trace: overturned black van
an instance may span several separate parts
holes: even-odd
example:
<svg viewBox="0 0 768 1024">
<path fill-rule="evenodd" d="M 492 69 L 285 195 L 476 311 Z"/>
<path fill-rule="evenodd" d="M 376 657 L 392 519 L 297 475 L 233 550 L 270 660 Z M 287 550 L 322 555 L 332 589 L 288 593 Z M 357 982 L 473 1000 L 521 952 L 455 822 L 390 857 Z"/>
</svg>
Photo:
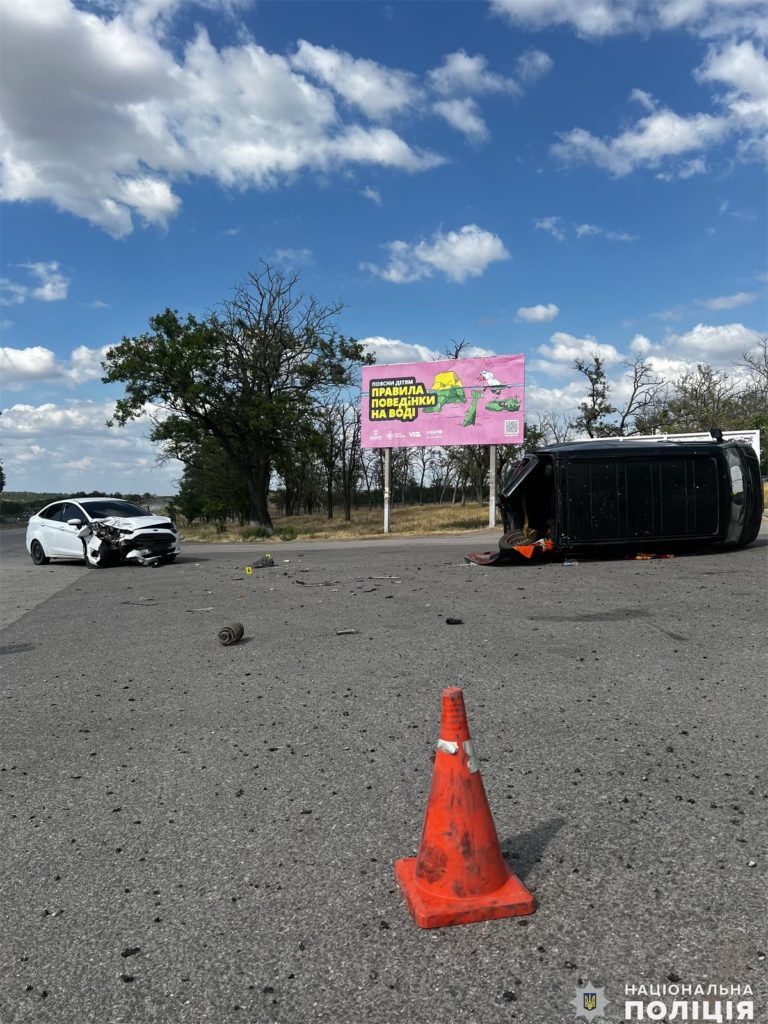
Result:
<svg viewBox="0 0 768 1024">
<path fill-rule="evenodd" d="M 763 509 L 763 493 L 758 459 L 752 447 L 739 441 L 633 441 L 629 439 L 557 444 L 528 454 L 512 468 L 502 485 L 499 500 L 505 531 L 500 543 L 501 554 L 537 544 L 551 552 L 564 552 L 601 547 L 654 551 L 702 545 L 743 546 L 752 543 L 758 535 Z"/>
</svg>

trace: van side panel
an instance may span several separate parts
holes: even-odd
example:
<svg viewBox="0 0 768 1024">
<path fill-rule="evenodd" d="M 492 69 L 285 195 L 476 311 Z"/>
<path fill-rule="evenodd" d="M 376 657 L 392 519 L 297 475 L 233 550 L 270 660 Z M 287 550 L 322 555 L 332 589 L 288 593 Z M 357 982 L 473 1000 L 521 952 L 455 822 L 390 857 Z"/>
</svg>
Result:
<svg viewBox="0 0 768 1024">
<path fill-rule="evenodd" d="M 566 464 L 566 535 L 580 539 L 601 540 L 616 540 L 619 535 L 619 499 L 616 466 L 610 462 L 597 462 L 575 461 Z"/>
<path fill-rule="evenodd" d="M 607 542 L 619 543 L 673 539 L 716 538 L 720 527 L 720 510 L 721 498 L 717 460 L 710 456 L 686 456 L 676 454 L 674 458 L 641 459 L 637 458 L 613 458 L 590 461 L 582 459 L 567 460 L 560 466 L 564 476 L 564 542 Z"/>
<path fill-rule="evenodd" d="M 622 463 L 621 469 L 624 477 L 624 488 L 626 499 L 626 535 L 633 539 L 651 538 L 654 534 L 657 502 L 657 484 L 653 472 L 653 464 L 647 460 L 636 459 Z"/>
</svg>

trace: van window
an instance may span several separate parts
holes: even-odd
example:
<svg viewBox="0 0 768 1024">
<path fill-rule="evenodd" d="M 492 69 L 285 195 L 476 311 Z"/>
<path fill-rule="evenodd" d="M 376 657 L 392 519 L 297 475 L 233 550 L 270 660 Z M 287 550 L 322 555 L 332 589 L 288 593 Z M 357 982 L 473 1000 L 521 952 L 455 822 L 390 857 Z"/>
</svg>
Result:
<svg viewBox="0 0 768 1024">
<path fill-rule="evenodd" d="M 734 540 L 740 535 L 743 527 L 746 507 L 745 496 L 744 468 L 742 462 L 741 454 L 736 448 L 725 448 L 725 454 L 729 472 L 729 477 L 731 488 L 731 497 L 730 522 L 727 540 Z"/>
</svg>

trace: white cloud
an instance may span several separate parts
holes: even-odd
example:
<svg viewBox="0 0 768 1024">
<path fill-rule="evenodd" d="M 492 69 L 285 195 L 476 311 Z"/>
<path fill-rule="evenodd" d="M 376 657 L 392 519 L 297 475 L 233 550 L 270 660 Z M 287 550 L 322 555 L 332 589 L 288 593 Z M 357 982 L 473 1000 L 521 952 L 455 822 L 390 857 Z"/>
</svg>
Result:
<svg viewBox="0 0 768 1024">
<path fill-rule="evenodd" d="M 568 416 L 575 415 L 579 402 L 584 401 L 584 386 L 580 380 L 575 379 L 562 386 L 547 387 L 526 381 L 526 411 L 527 417 L 551 413 Z"/>
<path fill-rule="evenodd" d="M 653 348 L 652 342 L 645 336 L 638 334 L 635 336 L 630 344 L 630 349 L 635 353 L 642 356 L 650 353 Z"/>
<path fill-rule="evenodd" d="M 359 108 L 365 115 L 373 119 L 387 118 L 416 104 L 422 96 L 414 75 L 408 72 L 386 68 L 371 60 L 356 58 L 345 52 L 312 44 L 300 39 L 296 52 L 290 59 L 293 68 L 305 73 L 331 88 L 348 103 Z"/>
<path fill-rule="evenodd" d="M 546 373 L 561 375 L 572 368 L 574 361 L 578 359 L 589 361 L 597 355 L 605 365 L 621 362 L 622 356 L 612 344 L 599 343 L 594 337 L 578 338 L 565 332 L 555 332 L 551 337 L 549 345 L 545 344 L 539 346 L 537 351 L 546 358 L 542 360 L 534 360 L 534 368 Z"/>
<path fill-rule="evenodd" d="M 694 300 L 687 304 L 680 304 L 653 314 L 655 318 L 664 321 L 678 321 L 688 316 L 697 309 L 722 310 L 727 310 L 750 304 L 758 298 L 758 292 L 745 292 L 741 291 L 733 294 Z"/>
<path fill-rule="evenodd" d="M 545 322 L 553 320 L 559 313 L 559 307 L 553 303 L 547 304 L 540 304 L 529 307 L 520 307 L 517 311 L 517 319 L 528 322 Z"/>
<path fill-rule="evenodd" d="M 585 393 L 585 380 L 573 368 L 573 360 L 578 357 L 589 362 L 595 354 L 604 359 L 611 398 L 618 404 L 629 398 L 631 373 L 624 364 L 641 357 L 657 377 L 671 382 L 679 380 L 686 373 L 695 372 L 698 364 L 707 363 L 737 379 L 742 371 L 734 364 L 746 350 L 756 351 L 761 335 L 739 323 L 716 326 L 699 323 L 687 332 L 677 334 L 669 332 L 658 342 L 637 333 L 628 345 L 629 353 L 625 356 L 611 346 L 600 345 L 591 337 L 580 339 L 561 333 L 552 334 L 551 345 L 542 345 L 538 351 L 547 358 L 528 360 L 527 408 L 531 415 L 552 412 L 572 418 Z M 567 384 L 559 382 L 568 377 Z"/>
<path fill-rule="evenodd" d="M 592 163 L 619 177 L 641 168 L 658 169 L 657 178 L 668 181 L 684 180 L 707 170 L 704 154 L 711 147 L 729 140 L 738 157 L 745 160 L 768 155 L 768 56 L 750 40 L 739 42 L 731 40 L 723 45 L 710 47 L 706 60 L 693 74 L 699 83 L 725 86 L 725 91 L 715 95 L 714 101 L 719 111 L 715 114 L 697 113 L 684 116 L 660 105 L 649 93 L 637 88 L 631 91 L 630 100 L 640 103 L 647 115 L 615 137 L 599 137 L 580 127 L 559 135 L 559 140 L 551 148 L 552 153 L 565 163 Z M 763 9 L 768 19 L 768 2 Z M 697 6 L 697 0 L 690 0 L 690 5 Z"/>
<path fill-rule="evenodd" d="M 469 94 L 505 93 L 520 94 L 520 87 L 515 80 L 489 71 L 487 59 L 481 55 L 470 56 L 462 49 L 445 56 L 442 64 L 428 72 L 427 78 L 433 89 L 441 95 L 450 96 L 458 93 Z"/>
<path fill-rule="evenodd" d="M 651 94 L 646 91 L 639 88 L 634 88 L 631 92 L 629 97 L 630 101 L 637 102 L 648 112 L 651 112 L 658 108 L 658 103 Z"/>
<path fill-rule="evenodd" d="M 370 186 L 366 186 L 361 192 L 361 195 L 368 199 L 377 205 L 382 205 L 382 197 L 380 191 Z"/>
<path fill-rule="evenodd" d="M 577 241 L 587 237 L 601 237 L 611 241 L 631 242 L 636 241 L 638 236 L 625 232 L 608 229 L 589 223 L 575 223 L 571 225 L 566 224 L 560 216 L 550 216 L 534 220 L 534 228 L 548 233 L 558 241 L 565 242 L 572 231 Z"/>
<path fill-rule="evenodd" d="M 706 61 L 696 74 L 698 81 L 723 83 L 731 89 L 730 102 L 737 102 L 746 96 L 763 100 L 768 99 L 768 62 L 764 53 L 758 50 L 752 41 L 744 41 L 740 43 L 731 42 L 722 49 L 711 48 Z"/>
<path fill-rule="evenodd" d="M 446 358 L 446 354 L 417 343 L 407 343 L 397 339 L 390 339 L 380 336 L 371 336 L 361 340 L 361 344 L 367 352 L 372 352 L 376 355 L 377 363 L 382 364 L 405 362 L 411 362 L 432 361 Z M 462 351 L 462 358 L 489 357 L 497 354 L 492 350 L 474 345 L 467 345 Z"/>
<path fill-rule="evenodd" d="M 433 105 L 433 110 L 453 127 L 464 134 L 473 142 L 482 142 L 487 140 L 489 133 L 486 125 L 479 113 L 477 105 L 471 97 L 466 97 L 462 99 L 450 99 L 438 101 Z"/>
<path fill-rule="evenodd" d="M 17 349 L 5 347 L 0 348 L 0 374 L 6 387 L 13 388 L 33 381 L 46 380 L 58 373 L 56 358 L 53 352 L 40 346 L 35 346 L 24 349 Z"/>
<path fill-rule="evenodd" d="M 624 232 L 619 232 L 603 228 L 592 224 L 585 223 L 573 226 L 577 239 L 588 236 L 594 236 L 603 237 L 609 240 L 616 241 L 633 241 L 637 240 L 637 236 Z"/>
<path fill-rule="evenodd" d="M 519 98 L 523 92 L 523 85 L 531 85 L 550 71 L 554 64 L 549 55 L 540 50 L 530 50 L 520 56 L 516 63 L 517 79 L 492 72 L 485 57 L 481 55 L 471 56 L 461 49 L 445 56 L 441 65 L 427 72 L 427 80 L 431 87 L 441 98 L 432 104 L 433 111 L 474 142 L 485 142 L 489 135 L 487 127 L 480 114 L 478 106 L 473 97 L 482 94 L 508 94 Z"/>
<path fill-rule="evenodd" d="M 705 114 L 699 114 L 683 117 L 668 109 L 660 109 L 639 120 L 634 127 L 625 131 L 615 138 L 600 139 L 580 127 L 559 135 L 560 140 L 551 147 L 552 153 L 565 163 L 593 163 L 618 177 L 627 175 L 639 167 L 657 167 L 662 160 L 705 149 L 714 143 L 722 141 L 731 130 L 727 118 Z"/>
<path fill-rule="evenodd" d="M 398 241 L 391 242 L 386 247 L 389 253 L 389 263 L 384 267 L 369 263 L 361 264 L 361 269 L 365 269 L 393 283 L 409 283 L 433 276 L 437 270 L 452 280 L 463 283 L 469 277 L 480 277 L 491 263 L 511 259 L 499 236 L 470 223 L 455 231 L 444 233 L 440 230 L 436 231 L 430 240 L 422 240 L 415 244 Z"/>
<path fill-rule="evenodd" d="M 739 144 L 742 156 L 768 156 L 768 57 L 749 40 L 739 43 L 731 42 L 721 49 L 711 48 L 706 61 L 696 74 L 698 81 L 723 84 L 727 90 L 721 98 L 721 103 L 734 127 L 742 135 Z"/>
<path fill-rule="evenodd" d="M 421 344 L 404 342 L 398 339 L 391 339 L 381 336 L 371 336 L 361 339 L 360 343 L 366 351 L 375 354 L 378 363 L 387 364 L 392 363 L 429 361 L 440 358 L 440 353 Z"/>
<path fill-rule="evenodd" d="M 526 84 L 530 84 L 549 74 L 555 64 L 552 58 L 545 52 L 538 50 L 531 50 L 521 54 L 516 63 L 516 70 L 520 80 Z"/>
<path fill-rule="evenodd" d="M 313 260 L 313 251 L 308 248 L 294 249 L 296 248 L 280 248 L 275 251 L 275 261 L 283 265 L 295 267 L 296 266 L 310 264 Z"/>
<path fill-rule="evenodd" d="M 584 37 L 597 39 L 624 33 L 636 32 L 646 34 L 653 30 L 685 29 L 700 36 L 723 36 L 746 33 L 765 34 L 766 0 L 491 0 L 492 10 L 517 25 L 533 29 L 541 29 L 556 25 L 567 25 Z"/>
<path fill-rule="evenodd" d="M 694 176 L 706 173 L 707 169 L 707 165 L 706 160 L 702 157 L 698 157 L 685 161 L 680 161 L 673 165 L 670 169 L 658 172 L 655 177 L 660 180 L 672 182 L 682 180 L 686 180 Z"/>
<path fill-rule="evenodd" d="M 757 220 L 757 215 L 752 209 L 746 208 L 733 208 L 729 200 L 722 200 L 719 205 L 719 214 L 726 215 L 741 222 L 752 222 Z"/>
<path fill-rule="evenodd" d="M 579 34 L 590 37 L 599 37 L 613 35 L 633 28 L 635 4 L 612 0 L 491 0 L 491 7 L 493 11 L 508 18 L 511 22 L 530 28 L 537 29 L 555 25 L 571 25 Z"/>
<path fill-rule="evenodd" d="M 740 323 L 713 326 L 700 323 L 684 334 L 671 334 L 666 337 L 664 349 L 674 348 L 688 354 L 689 358 L 693 358 L 717 364 L 718 360 L 725 361 L 732 356 L 738 356 L 746 350 L 752 349 L 760 341 L 760 334 Z"/>
<path fill-rule="evenodd" d="M 552 235 L 557 241 L 565 241 L 566 237 L 564 226 L 561 217 L 557 216 L 548 216 L 534 220 L 534 226 L 536 230 L 541 230 Z"/>
<path fill-rule="evenodd" d="M 701 305 L 711 310 L 731 309 L 754 302 L 757 297 L 757 293 L 739 292 L 731 295 L 717 297 L 701 300 Z"/>
<path fill-rule="evenodd" d="M 38 283 L 34 285 L 27 285 L 0 278 L 0 305 L 15 305 L 24 303 L 28 299 L 46 302 L 66 300 L 70 281 L 61 271 L 59 263 L 55 261 L 49 262 L 29 262 L 18 265 L 29 273 Z"/>
<path fill-rule="evenodd" d="M 181 474 L 181 465 L 173 460 L 159 467 L 155 466 L 157 449 L 146 437 L 147 423 L 133 422 L 125 428 L 109 429 L 105 423 L 114 413 L 114 401 L 73 400 L 64 404 L 46 403 L 41 405 L 17 404 L 3 410 L 0 420 L 4 468 L 11 488 L 37 491 L 94 489 L 164 493 L 172 493 Z"/>
<path fill-rule="evenodd" d="M 72 400 L 65 405 L 46 403 L 37 406 L 21 403 L 4 410 L 0 422 L 4 434 L 20 434 L 37 436 L 53 432 L 57 433 L 92 433 L 107 429 L 105 425 L 108 418 L 113 415 L 115 403 L 111 401 Z"/>
<path fill-rule="evenodd" d="M 69 360 L 59 360 L 51 350 L 41 346 L 34 346 L 23 349 L 7 347 L 0 348 L 0 373 L 5 387 L 9 390 L 19 390 L 33 383 L 62 383 L 75 386 L 90 380 L 97 380 L 102 376 L 101 361 L 104 359 L 109 346 L 96 349 L 81 345 L 74 349 Z"/>
<path fill-rule="evenodd" d="M 192 176 L 208 177 L 227 187 L 267 189 L 288 182 L 301 172 L 329 172 L 356 165 L 376 165 L 411 172 L 423 171 L 443 163 L 441 156 L 413 148 L 390 128 L 360 124 L 336 105 L 337 94 L 371 116 L 384 116 L 403 109 L 414 97 L 410 76 L 306 44 L 292 59 L 310 66 L 317 85 L 286 57 L 270 52 L 244 36 L 238 45 L 216 49 L 203 29 L 177 49 L 164 39 L 163 27 L 176 3 L 146 2 L 81 10 L 72 0 L 41 0 L 28 4 L 4 4 L 4 92 L 0 184 L 0 199 L 21 202 L 43 200 L 100 227 L 117 238 L 131 233 L 136 220 L 164 228 L 181 206 L 172 182 Z M 323 76 L 329 58 L 339 64 L 332 90 Z"/>
</svg>

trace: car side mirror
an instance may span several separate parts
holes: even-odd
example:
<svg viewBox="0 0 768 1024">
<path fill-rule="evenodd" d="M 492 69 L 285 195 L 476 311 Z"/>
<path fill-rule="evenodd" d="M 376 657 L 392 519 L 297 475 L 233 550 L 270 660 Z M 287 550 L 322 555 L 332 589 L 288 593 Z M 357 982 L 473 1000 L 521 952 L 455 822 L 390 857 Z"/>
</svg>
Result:
<svg viewBox="0 0 768 1024">
<path fill-rule="evenodd" d="M 82 526 L 82 520 L 78 518 L 74 518 L 67 520 L 67 524 L 74 527 L 78 527 Z"/>
</svg>

